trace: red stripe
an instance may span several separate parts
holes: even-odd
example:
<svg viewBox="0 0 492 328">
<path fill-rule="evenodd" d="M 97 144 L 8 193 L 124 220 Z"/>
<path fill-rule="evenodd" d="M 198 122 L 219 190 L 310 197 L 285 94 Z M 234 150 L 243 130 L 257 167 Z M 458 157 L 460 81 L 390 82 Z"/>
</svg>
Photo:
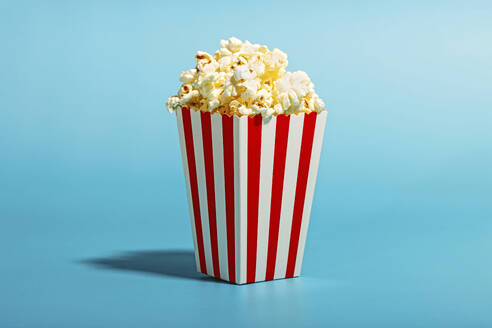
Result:
<svg viewBox="0 0 492 328">
<path fill-rule="evenodd" d="M 261 143 L 262 127 L 262 115 L 256 115 L 256 116 L 248 118 L 248 136 L 247 140 L 248 144 L 247 183 L 247 284 L 255 281 L 257 250 L 258 222 L 259 196 L 260 172 Z"/>
<path fill-rule="evenodd" d="M 266 275 L 265 280 L 273 280 L 274 278 L 278 241 L 280 218 L 282 198 L 284 178 L 286 157 L 287 144 L 289 128 L 290 116 L 282 115 L 278 115 L 277 117 L 275 137 L 274 160 L 273 166 L 272 189 L 271 199 L 270 220 L 268 245 L 267 262 Z"/>
<path fill-rule="evenodd" d="M 188 165 L 189 177 L 192 200 L 196 234 L 200 265 L 200 271 L 203 273 L 207 273 L 204 251 L 200 209 L 198 191 L 196 167 L 194 149 L 192 128 L 191 123 L 190 110 L 186 108 L 182 108 L 183 127 L 185 138 L 186 150 Z"/>
<path fill-rule="evenodd" d="M 207 196 L 207 202 L 209 223 L 212 259 L 214 276 L 220 278 L 219 258 L 218 251 L 217 231 L 216 214 L 215 188 L 214 179 L 213 149 L 212 145 L 211 122 L 211 114 L 207 112 L 201 112 L 202 135 L 203 139 L 203 146 Z"/>
<path fill-rule="evenodd" d="M 295 196 L 293 214 L 292 226 L 291 230 L 290 241 L 286 274 L 286 278 L 293 277 L 295 268 L 298 246 L 304 206 L 307 183 L 311 157 L 313 141 L 315 129 L 317 114 L 314 112 L 309 114 L 305 114 L 304 121 L 299 162 Z"/>
<path fill-rule="evenodd" d="M 224 156 L 224 169 L 225 191 L 226 222 L 227 230 L 228 265 L 229 277 L 230 282 L 235 283 L 236 279 L 235 268 L 235 214 L 234 199 L 235 195 L 234 186 L 234 139 L 233 116 L 222 115 L 223 140 Z"/>
</svg>

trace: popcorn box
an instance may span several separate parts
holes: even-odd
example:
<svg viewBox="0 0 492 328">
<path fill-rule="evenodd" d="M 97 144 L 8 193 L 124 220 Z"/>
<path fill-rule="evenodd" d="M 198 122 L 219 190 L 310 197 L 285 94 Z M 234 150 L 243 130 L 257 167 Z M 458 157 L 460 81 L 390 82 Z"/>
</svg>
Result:
<svg viewBox="0 0 492 328">
<path fill-rule="evenodd" d="M 214 114 L 182 108 L 176 111 L 177 121 L 191 222 L 197 270 L 202 273 L 237 284 L 295 277 L 300 275 L 325 125 L 327 112 L 292 115 L 279 115 L 265 120 L 259 115 L 251 117 Z"/>
</svg>

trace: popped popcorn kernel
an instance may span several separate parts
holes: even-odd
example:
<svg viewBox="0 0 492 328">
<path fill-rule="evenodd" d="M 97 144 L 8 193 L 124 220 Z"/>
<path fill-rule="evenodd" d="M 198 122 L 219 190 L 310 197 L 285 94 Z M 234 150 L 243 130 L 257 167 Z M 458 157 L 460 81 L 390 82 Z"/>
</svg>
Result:
<svg viewBox="0 0 492 328">
<path fill-rule="evenodd" d="M 184 83 L 191 83 L 195 81 L 197 77 L 197 71 L 196 69 L 193 69 L 185 71 L 182 72 L 179 80 Z"/>
<path fill-rule="evenodd" d="M 216 112 L 222 114 L 243 116 L 260 115 L 267 117 L 282 114 L 294 114 L 314 112 L 322 112 L 326 106 L 314 90 L 314 85 L 307 74 L 303 71 L 287 72 L 288 59 L 285 53 L 276 48 L 271 51 L 264 45 L 255 44 L 232 37 L 229 39 L 220 41 L 221 48 L 212 55 L 203 51 L 198 51 L 195 56 L 197 64 L 195 68 L 182 72 L 179 79 L 183 83 L 176 96 L 169 97 L 166 103 L 167 109 L 171 112 L 180 107 L 185 107 L 206 112 Z"/>
</svg>

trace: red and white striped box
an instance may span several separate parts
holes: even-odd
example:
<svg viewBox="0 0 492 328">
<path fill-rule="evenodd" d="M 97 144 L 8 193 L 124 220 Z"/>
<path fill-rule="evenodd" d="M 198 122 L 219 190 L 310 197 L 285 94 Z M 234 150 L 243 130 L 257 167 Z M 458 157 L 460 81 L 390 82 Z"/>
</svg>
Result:
<svg viewBox="0 0 492 328">
<path fill-rule="evenodd" d="M 177 110 L 177 121 L 191 220 L 197 270 L 202 273 L 234 283 L 239 284 L 299 276 L 301 268 L 325 125 L 327 112 L 293 115 L 280 115 L 265 120 L 259 115 L 252 117 L 241 117 L 207 113 L 184 108 Z"/>
</svg>

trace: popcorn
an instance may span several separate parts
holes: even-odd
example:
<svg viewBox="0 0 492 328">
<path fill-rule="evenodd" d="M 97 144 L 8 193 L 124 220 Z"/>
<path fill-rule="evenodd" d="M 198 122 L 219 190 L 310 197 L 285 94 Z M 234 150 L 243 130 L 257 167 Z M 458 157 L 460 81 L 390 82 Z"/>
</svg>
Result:
<svg viewBox="0 0 492 328">
<path fill-rule="evenodd" d="M 237 51 L 241 48 L 242 42 L 238 39 L 234 37 L 232 37 L 228 40 L 221 40 L 220 45 L 224 48 L 226 48 L 232 52 L 236 52 Z"/>
<path fill-rule="evenodd" d="M 231 66 L 232 66 L 232 56 L 225 56 L 219 59 L 218 58 L 218 62 L 220 71 L 225 72 L 229 71 Z"/>
<path fill-rule="evenodd" d="M 233 69 L 233 76 L 235 81 L 238 81 L 251 80 L 255 78 L 255 74 L 254 74 L 251 72 L 249 67 L 245 65 L 241 65 L 236 67 Z"/>
<path fill-rule="evenodd" d="M 196 110 L 232 115 L 261 115 L 265 117 L 282 114 L 293 114 L 324 111 L 325 104 L 314 91 L 314 85 L 304 71 L 287 72 L 286 68 L 288 64 L 287 55 L 275 47 L 272 52 L 264 45 L 255 44 L 232 37 L 228 40 L 220 41 L 221 48 L 215 52 L 213 56 L 206 52 L 198 51 L 195 56 L 197 64 L 195 68 L 182 72 L 179 79 L 183 83 L 177 95 L 169 98 L 165 104 L 170 112 L 179 107 L 186 107 Z"/>
<path fill-rule="evenodd" d="M 179 80 L 184 83 L 191 83 L 195 81 L 197 77 L 197 71 L 196 69 L 192 69 L 187 71 L 182 72 Z"/>
<path fill-rule="evenodd" d="M 241 98 L 245 100 L 246 101 L 250 99 L 254 99 L 256 98 L 256 94 L 258 90 L 259 86 L 259 81 L 258 81 L 251 79 L 250 80 L 246 80 L 246 81 L 239 84 L 239 86 L 241 86 L 245 88 L 245 89 L 241 94 Z"/>
<path fill-rule="evenodd" d="M 258 61 L 254 61 L 249 64 L 250 69 L 252 69 L 258 77 L 264 74 L 265 70 L 265 64 L 260 61 L 262 59 L 258 59 Z"/>
<path fill-rule="evenodd" d="M 213 58 L 210 54 L 207 53 L 199 50 L 195 56 L 196 59 L 198 64 L 206 65 L 212 62 Z"/>
<path fill-rule="evenodd" d="M 260 103 L 266 105 L 263 107 L 269 107 L 271 106 L 273 102 L 273 98 L 271 94 L 271 93 L 264 89 L 261 89 L 256 93 L 255 100 L 256 101 Z"/>
<path fill-rule="evenodd" d="M 245 115 L 249 115 L 253 113 L 252 109 L 245 106 L 246 105 L 241 105 L 243 106 L 239 107 L 239 110 L 238 110 L 240 114 Z"/>
<path fill-rule="evenodd" d="M 175 96 L 169 97 L 166 103 L 166 107 L 167 107 L 169 112 L 172 113 L 176 108 L 180 101 L 180 98 Z"/>
<path fill-rule="evenodd" d="M 217 50 L 215 54 L 215 57 L 220 57 L 233 55 L 231 54 L 233 53 L 226 48 L 222 48 L 218 50 Z"/>
</svg>

